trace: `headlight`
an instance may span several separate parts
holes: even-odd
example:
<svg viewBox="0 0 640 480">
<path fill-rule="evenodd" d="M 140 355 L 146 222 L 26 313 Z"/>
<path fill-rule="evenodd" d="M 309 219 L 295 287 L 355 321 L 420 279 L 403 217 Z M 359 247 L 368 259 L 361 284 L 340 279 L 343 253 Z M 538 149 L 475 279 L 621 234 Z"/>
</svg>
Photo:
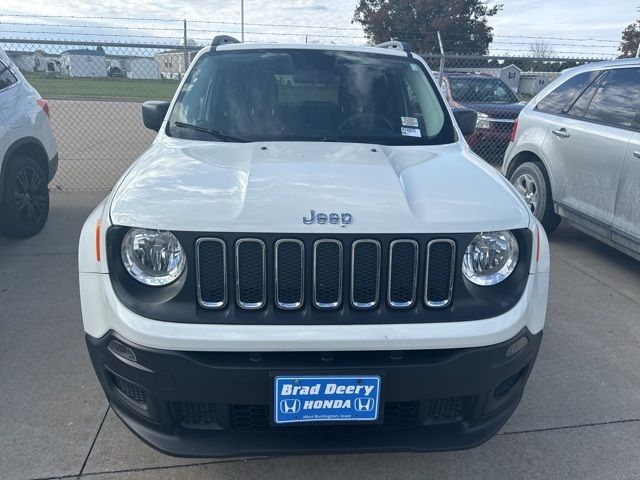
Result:
<svg viewBox="0 0 640 480">
<path fill-rule="evenodd" d="M 477 121 L 476 128 L 479 129 L 490 129 L 491 127 L 490 120 L 492 119 L 486 114 L 482 113 L 478 113 L 477 117 Z"/>
<path fill-rule="evenodd" d="M 471 282 L 480 286 L 489 286 L 498 284 L 508 278 L 515 269 L 518 261 L 519 249 L 517 240 L 511 232 L 507 231 L 479 233 L 471 242 L 465 252 L 462 267 L 463 275 Z"/>
<path fill-rule="evenodd" d="M 121 256 L 125 268 L 133 278 L 148 286 L 164 286 L 170 284 L 180 276 L 184 270 L 186 265 L 185 253 L 179 241 L 171 232 L 141 229 L 130 229 L 124 238 L 121 247 Z"/>
</svg>

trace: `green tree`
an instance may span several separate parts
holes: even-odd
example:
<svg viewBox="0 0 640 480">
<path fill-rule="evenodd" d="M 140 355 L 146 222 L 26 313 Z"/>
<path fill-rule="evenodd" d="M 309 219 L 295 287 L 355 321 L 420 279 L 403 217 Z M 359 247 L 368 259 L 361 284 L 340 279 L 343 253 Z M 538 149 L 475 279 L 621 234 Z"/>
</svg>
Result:
<svg viewBox="0 0 640 480">
<path fill-rule="evenodd" d="M 621 57 L 635 57 L 637 53 L 640 42 L 640 20 L 637 20 L 627 27 L 622 33 L 622 37 L 620 45 L 618 49 L 621 53 Z"/>
<path fill-rule="evenodd" d="M 441 32 L 445 53 L 470 54 L 486 54 L 493 39 L 493 28 L 488 25 L 488 19 L 501 11 L 502 5 L 489 6 L 485 0 L 358 0 L 353 21 L 361 24 L 367 37 L 374 43 L 380 43 L 393 39 L 409 42 L 415 50 L 421 53 L 439 53 L 437 31 Z"/>
</svg>

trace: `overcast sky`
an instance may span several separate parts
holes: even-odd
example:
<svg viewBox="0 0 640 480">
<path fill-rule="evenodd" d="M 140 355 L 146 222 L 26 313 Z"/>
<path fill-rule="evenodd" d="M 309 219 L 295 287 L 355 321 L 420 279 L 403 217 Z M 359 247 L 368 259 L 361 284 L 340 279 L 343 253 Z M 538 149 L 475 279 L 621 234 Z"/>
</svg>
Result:
<svg viewBox="0 0 640 480">
<path fill-rule="evenodd" d="M 492 53 L 508 51 L 525 53 L 531 40 L 517 36 L 537 36 L 582 39 L 580 43 L 552 39 L 554 51 L 564 56 L 580 51 L 595 54 L 614 54 L 623 28 L 640 16 L 638 9 L 640 0 L 502 0 L 505 9 L 490 20 L 496 35 Z M 2 7 L 0 19 L 0 33 L 4 36 L 16 36 L 18 30 L 32 36 L 55 29 L 68 32 L 60 38 L 83 38 L 83 34 L 73 37 L 72 33 L 83 32 L 85 37 L 98 31 L 94 28 L 82 30 L 71 26 L 80 23 L 87 25 L 118 26 L 123 25 L 145 27 L 133 34 L 173 37 L 178 38 L 181 26 L 179 22 L 160 23 L 156 22 L 102 20 L 97 22 L 89 20 L 42 18 L 36 19 L 6 17 L 12 14 L 21 14 L 118 17 L 198 20 L 212 22 L 240 22 L 240 0 L 155 0 L 151 1 L 129 0 L 29 0 L 0 0 Z M 307 33 L 311 41 L 342 43 L 363 43 L 362 32 L 351 21 L 357 0 L 245 0 L 246 39 L 250 41 L 303 41 Z M 198 39 L 200 43 L 221 31 L 232 33 L 240 31 L 237 25 L 220 23 L 212 24 L 189 22 L 190 36 Z M 317 28 L 287 28 L 280 26 L 261 26 L 249 24 L 308 25 L 335 28 L 331 30 Z M 38 25 L 15 26 L 8 23 L 13 21 L 23 23 L 48 24 L 62 24 L 70 26 L 48 28 Z M 102 31 L 116 35 L 128 33 L 111 28 Z"/>
</svg>

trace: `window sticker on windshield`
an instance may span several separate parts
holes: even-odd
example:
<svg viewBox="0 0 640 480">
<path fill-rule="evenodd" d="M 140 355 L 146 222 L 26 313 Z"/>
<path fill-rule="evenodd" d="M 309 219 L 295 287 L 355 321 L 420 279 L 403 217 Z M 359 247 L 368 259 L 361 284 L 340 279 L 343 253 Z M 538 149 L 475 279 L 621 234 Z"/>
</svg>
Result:
<svg viewBox="0 0 640 480">
<path fill-rule="evenodd" d="M 419 128 L 419 126 L 418 119 L 414 117 L 401 117 L 401 121 L 403 126 L 406 127 Z"/>
<path fill-rule="evenodd" d="M 414 71 L 419 72 L 420 70 L 419 66 L 413 63 L 411 63 L 411 69 Z"/>
<path fill-rule="evenodd" d="M 403 136 L 419 137 L 423 136 L 421 134 L 421 130 L 418 128 L 414 128 L 402 127 L 401 130 Z"/>
</svg>

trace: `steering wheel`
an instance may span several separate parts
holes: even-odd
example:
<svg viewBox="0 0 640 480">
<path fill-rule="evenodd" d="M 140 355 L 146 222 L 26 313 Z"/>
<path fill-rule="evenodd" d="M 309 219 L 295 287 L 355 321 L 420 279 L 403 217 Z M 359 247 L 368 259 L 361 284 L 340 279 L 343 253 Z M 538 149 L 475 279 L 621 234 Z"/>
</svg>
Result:
<svg viewBox="0 0 640 480">
<path fill-rule="evenodd" d="M 384 130 L 384 132 L 393 132 L 393 126 L 389 120 L 384 116 L 371 113 L 356 113 L 341 123 L 337 129 L 337 133 L 340 134 L 356 129 L 356 130 L 365 128 L 370 130 L 373 126 L 373 130 Z"/>
</svg>

